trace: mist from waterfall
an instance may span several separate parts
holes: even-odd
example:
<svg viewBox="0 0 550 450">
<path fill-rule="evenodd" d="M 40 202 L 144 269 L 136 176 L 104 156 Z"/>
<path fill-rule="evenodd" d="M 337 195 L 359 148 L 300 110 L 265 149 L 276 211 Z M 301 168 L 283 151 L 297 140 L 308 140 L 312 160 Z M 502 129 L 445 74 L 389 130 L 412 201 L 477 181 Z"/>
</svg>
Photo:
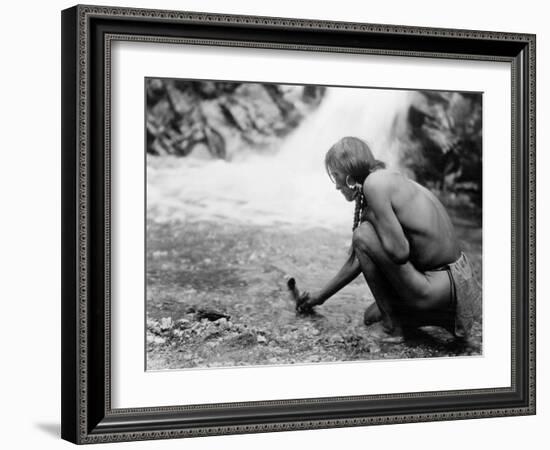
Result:
<svg viewBox="0 0 550 450">
<path fill-rule="evenodd" d="M 411 91 L 356 88 L 334 88 L 328 88 L 321 105 L 305 119 L 298 128 L 285 138 L 276 152 L 268 155 L 249 153 L 232 161 L 199 159 L 191 157 L 180 158 L 171 156 L 156 157 L 147 155 L 147 218 L 159 222 L 179 220 L 233 221 L 265 226 L 338 227 L 351 227 L 354 204 L 345 201 L 325 172 L 324 157 L 331 145 L 343 136 L 356 136 L 368 142 L 376 157 L 394 168 L 398 163 L 398 146 L 394 133 L 394 122 L 404 115 L 411 101 Z"/>
</svg>

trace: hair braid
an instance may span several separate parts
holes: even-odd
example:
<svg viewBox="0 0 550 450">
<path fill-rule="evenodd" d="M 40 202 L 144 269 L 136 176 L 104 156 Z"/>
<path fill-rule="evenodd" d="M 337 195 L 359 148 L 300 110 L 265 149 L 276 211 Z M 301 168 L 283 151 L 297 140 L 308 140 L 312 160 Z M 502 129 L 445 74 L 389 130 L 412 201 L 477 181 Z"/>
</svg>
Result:
<svg viewBox="0 0 550 450">
<path fill-rule="evenodd" d="M 363 209 L 365 205 L 365 199 L 362 190 L 359 190 L 359 191 L 356 197 L 355 202 L 354 219 L 352 231 L 356 231 L 354 230 L 360 225 L 362 217 Z"/>
</svg>

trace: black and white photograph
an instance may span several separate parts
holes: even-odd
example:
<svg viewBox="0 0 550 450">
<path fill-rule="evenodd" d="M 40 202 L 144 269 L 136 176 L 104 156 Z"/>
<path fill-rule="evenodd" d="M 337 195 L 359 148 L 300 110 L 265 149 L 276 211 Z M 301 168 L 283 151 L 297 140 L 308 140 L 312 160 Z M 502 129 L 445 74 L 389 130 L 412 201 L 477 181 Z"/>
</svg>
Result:
<svg viewBox="0 0 550 450">
<path fill-rule="evenodd" d="M 333 86 L 265 83 L 257 81 L 150 78 L 145 79 L 144 157 L 146 161 L 146 189 L 145 336 L 146 370 L 157 370 L 325 363 L 423 358 L 483 356 L 482 245 L 483 93 L 475 92 L 379 88 L 368 86 Z"/>
</svg>

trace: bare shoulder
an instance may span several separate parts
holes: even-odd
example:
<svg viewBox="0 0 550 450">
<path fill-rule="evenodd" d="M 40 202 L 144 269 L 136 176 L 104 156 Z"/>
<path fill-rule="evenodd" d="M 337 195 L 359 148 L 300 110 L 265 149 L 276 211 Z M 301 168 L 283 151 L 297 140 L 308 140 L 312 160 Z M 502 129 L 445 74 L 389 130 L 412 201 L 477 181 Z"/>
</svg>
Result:
<svg viewBox="0 0 550 450">
<path fill-rule="evenodd" d="M 392 195 L 407 188 L 409 181 L 404 175 L 399 172 L 388 169 L 379 169 L 368 176 L 365 180 L 363 187 L 364 194 L 367 198 L 373 195 L 379 196 L 380 195 Z"/>
</svg>

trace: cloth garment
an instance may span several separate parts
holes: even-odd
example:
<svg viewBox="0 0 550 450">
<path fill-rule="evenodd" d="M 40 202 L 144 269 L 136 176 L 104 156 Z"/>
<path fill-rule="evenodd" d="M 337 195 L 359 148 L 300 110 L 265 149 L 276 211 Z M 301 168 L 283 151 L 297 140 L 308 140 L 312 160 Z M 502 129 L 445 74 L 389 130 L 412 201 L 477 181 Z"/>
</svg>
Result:
<svg viewBox="0 0 550 450">
<path fill-rule="evenodd" d="M 475 318 L 480 312 L 481 306 L 481 287 L 474 276 L 472 266 L 466 254 L 462 252 L 459 258 L 454 262 L 444 267 L 449 276 L 451 286 L 452 304 L 455 311 L 454 318 L 454 325 L 450 331 L 457 337 L 464 338 L 468 338 L 470 334 Z"/>
</svg>

